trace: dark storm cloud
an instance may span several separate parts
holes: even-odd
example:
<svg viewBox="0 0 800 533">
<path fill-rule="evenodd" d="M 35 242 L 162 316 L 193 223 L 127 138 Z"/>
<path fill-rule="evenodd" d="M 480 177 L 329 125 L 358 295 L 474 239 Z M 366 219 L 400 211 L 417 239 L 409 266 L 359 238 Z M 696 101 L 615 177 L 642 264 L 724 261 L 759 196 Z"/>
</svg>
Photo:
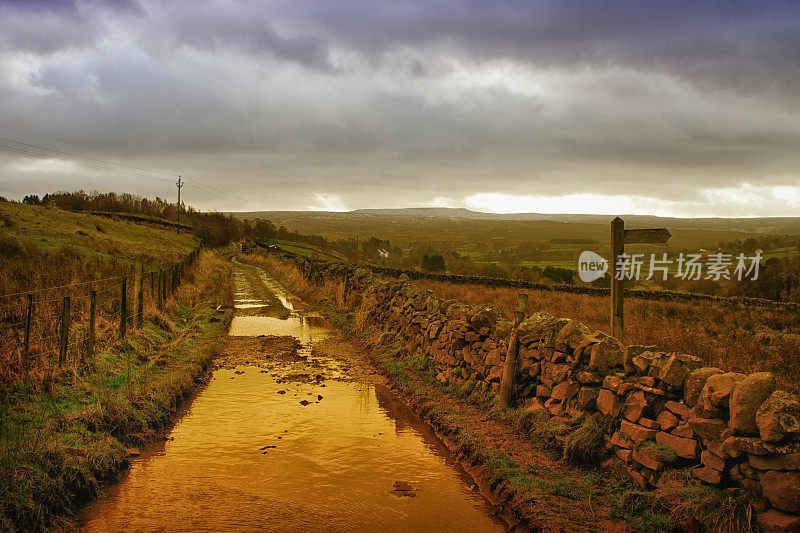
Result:
<svg viewBox="0 0 800 533">
<path fill-rule="evenodd" d="M 799 167 L 800 9 L 790 2 L 492 2 L 479 0 L 407 2 L 229 2 L 225 1 L 31 2 L 0 0 L 0 136 L 187 173 L 271 208 L 319 206 L 317 200 L 350 207 L 448 202 L 462 205 L 468 196 L 489 192 L 525 195 L 546 195 L 623 190 L 630 194 L 687 203 L 704 188 L 737 189 L 745 182 L 771 187 L 796 185 Z M 54 169 L 11 158 L 0 173 L 4 182 L 61 183 L 44 175 Z"/>
<path fill-rule="evenodd" d="M 334 41 L 344 43 L 373 58 L 399 46 L 416 46 L 449 42 L 475 60 L 510 58 L 546 67 L 622 65 L 649 70 L 667 69 L 688 79 L 751 91 L 766 87 L 797 90 L 800 61 L 800 10 L 795 2 L 700 2 L 690 1 L 638 2 L 602 1 L 498 2 L 483 0 L 398 3 L 390 2 L 353 2 L 320 3 L 304 2 L 294 3 L 294 14 L 308 18 L 316 31 Z"/>
<path fill-rule="evenodd" d="M 0 5 L 0 46 L 5 50 L 43 54 L 54 53 L 71 47 L 91 45 L 100 34 L 101 28 L 93 26 L 94 15 L 99 12 L 110 12 L 115 14 L 136 13 L 139 9 L 139 4 L 134 0 L 80 2 L 76 0 L 1 0 Z M 94 14 L 88 14 L 86 10 L 91 10 Z"/>
</svg>

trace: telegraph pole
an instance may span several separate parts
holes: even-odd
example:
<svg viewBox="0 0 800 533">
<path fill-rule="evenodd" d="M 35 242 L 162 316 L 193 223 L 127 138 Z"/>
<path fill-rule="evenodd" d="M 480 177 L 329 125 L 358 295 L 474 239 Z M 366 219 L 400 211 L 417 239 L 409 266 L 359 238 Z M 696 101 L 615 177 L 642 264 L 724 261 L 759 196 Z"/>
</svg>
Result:
<svg viewBox="0 0 800 533">
<path fill-rule="evenodd" d="M 177 222 L 178 224 L 177 229 L 177 233 L 180 234 L 180 221 L 181 199 L 180 201 L 181 193 L 181 189 L 184 185 L 181 179 L 181 175 L 178 175 L 178 180 L 176 184 L 177 186 Z"/>
</svg>

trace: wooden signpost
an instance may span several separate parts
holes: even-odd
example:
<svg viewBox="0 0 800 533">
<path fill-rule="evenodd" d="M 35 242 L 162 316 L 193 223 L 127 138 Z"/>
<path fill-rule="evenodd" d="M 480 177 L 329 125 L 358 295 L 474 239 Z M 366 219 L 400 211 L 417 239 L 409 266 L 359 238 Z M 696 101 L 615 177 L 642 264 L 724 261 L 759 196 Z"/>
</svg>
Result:
<svg viewBox="0 0 800 533">
<path fill-rule="evenodd" d="M 610 263 L 611 287 L 611 330 L 612 336 L 623 341 L 624 325 L 623 280 L 617 277 L 618 257 L 624 254 L 624 245 L 648 243 L 653 244 L 665 244 L 671 236 L 670 232 L 665 228 L 640 229 L 624 230 L 624 222 L 620 217 L 616 217 L 611 223 L 611 259 Z"/>
</svg>

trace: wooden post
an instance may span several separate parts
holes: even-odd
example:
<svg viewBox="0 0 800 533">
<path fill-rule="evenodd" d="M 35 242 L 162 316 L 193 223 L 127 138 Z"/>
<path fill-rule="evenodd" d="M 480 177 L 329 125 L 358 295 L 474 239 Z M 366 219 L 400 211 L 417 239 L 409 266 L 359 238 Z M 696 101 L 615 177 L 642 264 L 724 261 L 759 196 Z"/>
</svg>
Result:
<svg viewBox="0 0 800 533">
<path fill-rule="evenodd" d="M 513 400 L 513 391 L 517 364 L 517 360 L 519 345 L 517 333 L 518 326 L 522 322 L 527 304 L 528 298 L 527 294 L 520 294 L 517 301 L 515 313 L 515 318 L 512 331 L 509 340 L 500 390 L 499 407 L 504 408 L 511 407 Z"/>
<path fill-rule="evenodd" d="M 23 359 L 22 363 L 24 372 L 27 377 L 30 367 L 29 345 L 30 339 L 30 332 L 32 320 L 33 306 L 33 295 L 29 293 L 26 298 L 26 313 L 25 326 L 23 350 Z"/>
<path fill-rule="evenodd" d="M 159 310 L 163 310 L 163 295 L 162 291 L 163 279 L 163 272 L 160 268 L 157 273 L 157 291 L 156 289 L 157 297 L 157 306 Z"/>
<path fill-rule="evenodd" d="M 63 366 L 66 360 L 69 336 L 70 318 L 70 296 L 64 296 L 62 302 L 62 317 L 59 344 L 59 366 Z"/>
<path fill-rule="evenodd" d="M 136 328 L 139 329 L 142 327 L 143 317 L 143 267 L 141 263 L 137 263 L 135 281 L 135 310 L 134 323 Z"/>
<path fill-rule="evenodd" d="M 86 345 L 86 353 L 93 361 L 95 348 L 96 305 L 97 290 L 92 290 L 90 293 L 90 303 L 89 316 L 88 331 Z"/>
<path fill-rule="evenodd" d="M 127 322 L 127 277 L 123 276 L 122 278 L 120 292 L 120 324 L 119 329 L 121 338 L 125 338 L 126 334 Z"/>
<path fill-rule="evenodd" d="M 178 176 L 177 187 L 178 192 L 177 197 L 177 234 L 180 235 L 180 225 L 181 195 L 181 190 L 184 184 L 183 183 L 180 175 Z"/>
<path fill-rule="evenodd" d="M 611 335 L 621 341 L 623 340 L 624 326 L 623 279 L 618 279 L 617 268 L 618 257 L 624 253 L 624 221 L 619 217 L 615 217 L 611 223 L 611 255 L 610 264 L 611 286 Z"/>
</svg>

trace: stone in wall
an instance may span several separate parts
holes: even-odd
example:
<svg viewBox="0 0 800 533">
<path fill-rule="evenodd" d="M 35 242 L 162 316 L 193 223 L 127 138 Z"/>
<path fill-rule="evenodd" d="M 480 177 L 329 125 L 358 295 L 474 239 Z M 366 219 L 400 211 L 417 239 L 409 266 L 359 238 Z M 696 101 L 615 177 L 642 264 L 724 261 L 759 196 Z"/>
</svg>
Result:
<svg viewBox="0 0 800 533">
<path fill-rule="evenodd" d="M 781 390 L 775 390 L 760 407 L 755 416 L 756 425 L 762 440 L 766 442 L 779 442 L 783 440 L 792 439 L 796 440 L 800 434 L 800 401 L 797 396 Z"/>
<path fill-rule="evenodd" d="M 627 356 L 627 348 L 618 340 L 612 337 L 606 336 L 596 343 L 592 345 L 590 350 L 589 369 L 600 372 L 607 373 L 623 366 Z"/>
<path fill-rule="evenodd" d="M 729 404 L 730 420 L 730 426 L 733 433 L 741 435 L 758 435 L 758 427 L 756 421 L 756 415 L 760 407 L 776 389 L 776 380 L 770 372 L 758 372 L 750 375 L 737 383 L 731 395 Z"/>
</svg>

